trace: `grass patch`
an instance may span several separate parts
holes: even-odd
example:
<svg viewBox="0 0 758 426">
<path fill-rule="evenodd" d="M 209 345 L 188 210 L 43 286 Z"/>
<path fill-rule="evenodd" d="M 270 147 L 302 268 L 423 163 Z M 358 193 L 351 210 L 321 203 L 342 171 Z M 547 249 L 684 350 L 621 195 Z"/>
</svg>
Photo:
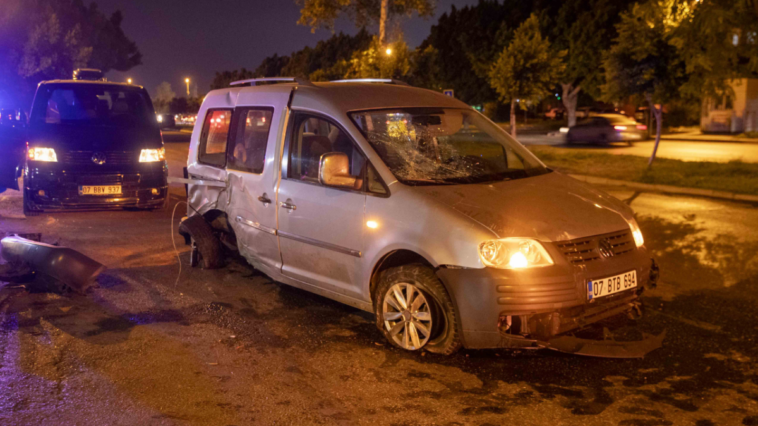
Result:
<svg viewBox="0 0 758 426">
<path fill-rule="evenodd" d="M 578 174 L 645 183 L 724 191 L 745 194 L 758 195 L 758 164 L 733 161 L 726 163 L 704 162 L 687 162 L 669 159 L 657 158 L 651 170 L 647 168 L 647 157 L 578 151 L 567 148 L 559 148 L 543 146 L 533 146 L 528 148 L 548 166 L 565 173 Z"/>
</svg>

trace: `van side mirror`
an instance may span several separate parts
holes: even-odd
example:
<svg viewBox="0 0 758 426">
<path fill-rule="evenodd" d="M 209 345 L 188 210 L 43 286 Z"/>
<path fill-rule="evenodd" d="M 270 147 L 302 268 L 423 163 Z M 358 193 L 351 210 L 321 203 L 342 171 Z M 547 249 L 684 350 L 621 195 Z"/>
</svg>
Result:
<svg viewBox="0 0 758 426">
<path fill-rule="evenodd" d="M 319 167 L 319 183 L 326 186 L 353 189 L 359 189 L 362 185 L 362 180 L 350 175 L 349 170 L 349 160 L 346 154 L 339 152 L 331 152 L 323 154 L 320 158 Z"/>
</svg>

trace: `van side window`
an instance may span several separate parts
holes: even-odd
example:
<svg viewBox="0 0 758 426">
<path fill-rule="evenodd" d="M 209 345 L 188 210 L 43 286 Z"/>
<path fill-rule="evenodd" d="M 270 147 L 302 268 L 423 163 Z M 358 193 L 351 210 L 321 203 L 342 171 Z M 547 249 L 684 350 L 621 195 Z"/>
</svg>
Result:
<svg viewBox="0 0 758 426">
<path fill-rule="evenodd" d="M 321 155 L 331 152 L 341 152 L 347 155 L 350 162 L 350 175 L 360 178 L 363 174 L 366 163 L 366 159 L 347 134 L 342 131 L 334 124 L 324 119 L 304 114 L 297 114 L 295 118 L 295 126 L 291 139 L 287 174 L 289 178 L 305 181 L 318 183 L 319 162 Z"/>
<path fill-rule="evenodd" d="M 259 174 L 263 172 L 267 145 L 273 113 L 273 108 L 238 108 L 234 118 L 235 127 L 231 144 L 228 155 L 228 168 L 236 170 Z"/>
<path fill-rule="evenodd" d="M 219 109 L 217 110 L 208 110 L 206 114 L 199 142 L 198 161 L 204 164 L 220 167 L 224 167 L 226 162 L 227 143 L 232 114 L 232 110 L 226 109 Z"/>
</svg>

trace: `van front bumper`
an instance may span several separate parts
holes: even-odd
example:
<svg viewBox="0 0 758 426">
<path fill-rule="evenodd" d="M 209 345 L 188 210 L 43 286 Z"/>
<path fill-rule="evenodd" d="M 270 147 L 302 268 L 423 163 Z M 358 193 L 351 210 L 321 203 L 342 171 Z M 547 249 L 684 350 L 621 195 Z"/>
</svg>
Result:
<svg viewBox="0 0 758 426">
<path fill-rule="evenodd" d="M 44 210 L 72 210 L 122 208 L 130 207 L 139 208 L 157 208 L 164 205 L 168 194 L 168 186 L 167 182 L 168 170 L 165 162 L 152 163 L 114 168 L 74 167 L 53 163 L 48 164 L 40 163 L 36 164 L 29 162 L 24 171 L 24 190 L 37 209 Z M 109 195 L 82 195 L 80 189 L 84 186 L 115 186 L 121 186 L 121 193 Z"/>
<path fill-rule="evenodd" d="M 575 330 L 610 317 L 626 313 L 639 314 L 639 297 L 646 287 L 654 286 L 657 279 L 657 265 L 648 255 L 646 248 L 642 247 L 624 255 L 601 260 L 577 267 L 564 261 L 548 267 L 520 270 L 507 270 L 490 268 L 474 269 L 444 267 L 437 269 L 437 275 L 445 285 L 457 307 L 464 346 L 472 349 L 534 346 L 535 341 L 545 342 L 556 336 Z M 588 300 L 587 293 L 588 281 L 617 275 L 636 270 L 637 287 L 603 298 Z"/>
</svg>

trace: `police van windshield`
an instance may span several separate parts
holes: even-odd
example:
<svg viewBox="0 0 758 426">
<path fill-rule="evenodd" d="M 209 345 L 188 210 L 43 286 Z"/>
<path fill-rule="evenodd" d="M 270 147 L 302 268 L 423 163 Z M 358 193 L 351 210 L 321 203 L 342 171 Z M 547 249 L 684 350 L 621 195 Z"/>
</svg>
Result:
<svg viewBox="0 0 758 426">
<path fill-rule="evenodd" d="M 69 84 L 65 85 L 46 85 L 41 87 L 36 95 L 31 120 L 33 124 L 62 125 L 70 124 L 77 125 L 90 125 L 124 127 L 137 127 L 151 125 L 156 125 L 156 118 L 149 98 L 143 90 L 131 87 L 125 87 L 96 84 Z"/>
</svg>

